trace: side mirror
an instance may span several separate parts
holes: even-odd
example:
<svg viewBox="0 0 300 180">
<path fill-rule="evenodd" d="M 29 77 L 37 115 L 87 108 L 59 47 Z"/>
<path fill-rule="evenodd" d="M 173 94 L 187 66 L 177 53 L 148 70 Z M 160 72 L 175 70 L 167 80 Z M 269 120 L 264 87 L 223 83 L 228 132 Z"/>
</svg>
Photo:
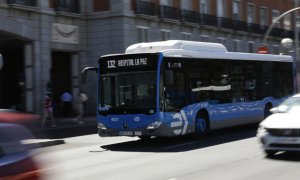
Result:
<svg viewBox="0 0 300 180">
<path fill-rule="evenodd" d="M 2 68 L 4 63 L 3 60 L 4 62 L 2 55 L 0 53 L 0 71 Z"/>
<path fill-rule="evenodd" d="M 86 86 L 87 77 L 87 73 L 90 71 L 94 71 L 94 72 L 98 73 L 98 71 L 99 71 L 97 67 L 88 67 L 84 68 L 81 72 L 81 86 L 84 87 Z"/>
</svg>

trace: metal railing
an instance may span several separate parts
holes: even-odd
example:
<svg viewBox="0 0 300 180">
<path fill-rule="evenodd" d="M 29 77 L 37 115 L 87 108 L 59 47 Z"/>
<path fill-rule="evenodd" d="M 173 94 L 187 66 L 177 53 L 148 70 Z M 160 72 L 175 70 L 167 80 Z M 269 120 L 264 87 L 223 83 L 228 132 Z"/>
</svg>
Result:
<svg viewBox="0 0 300 180">
<path fill-rule="evenodd" d="M 36 7 L 37 5 L 37 0 L 7 0 L 7 4 L 14 4 L 18 5 L 31 6 Z"/>
<path fill-rule="evenodd" d="M 200 23 L 200 17 L 199 13 L 192 11 L 185 10 L 181 10 L 181 20 L 184 22 L 196 23 Z"/>
<path fill-rule="evenodd" d="M 136 1 L 135 13 L 138 14 L 153 16 L 155 16 L 157 14 L 156 11 L 156 7 L 154 3 L 143 1 L 137 0 L 139 1 Z"/>
<path fill-rule="evenodd" d="M 221 28 L 232 29 L 234 28 L 234 24 L 232 20 L 228 18 L 220 17 L 219 18 L 219 25 L 217 25 Z"/>
<path fill-rule="evenodd" d="M 135 14 L 140 14 L 152 16 L 158 16 L 159 18 L 166 19 L 178 20 L 183 22 L 198 23 L 196 24 L 211 26 L 221 28 L 231 29 L 236 31 L 240 31 L 258 34 L 265 34 L 269 26 L 263 26 L 258 24 L 252 23 L 248 23 L 244 21 L 239 20 L 235 20 L 228 18 L 222 17 L 218 17 L 214 15 L 200 13 L 192 11 L 186 10 L 180 10 L 174 7 L 162 5 L 157 6 L 153 3 L 139 0 L 135 0 Z M 277 37 L 288 37 L 293 38 L 294 32 L 278 28 L 274 28 L 271 33 L 272 36 Z M 78 0 L 74 0 L 74 2 L 77 6 L 68 7 L 62 6 L 65 4 L 58 3 L 64 0 L 56 0 L 59 10 L 62 10 L 70 12 L 78 12 Z"/>
<path fill-rule="evenodd" d="M 200 23 L 202 25 L 212 26 L 216 26 L 218 25 L 217 18 L 217 17 L 212 15 L 206 14 L 200 14 L 200 20 L 201 18 Z"/>
<path fill-rule="evenodd" d="M 176 8 L 168 6 L 164 6 L 163 5 L 159 6 L 159 17 L 162 18 L 177 20 L 179 20 L 179 10 Z"/>
</svg>

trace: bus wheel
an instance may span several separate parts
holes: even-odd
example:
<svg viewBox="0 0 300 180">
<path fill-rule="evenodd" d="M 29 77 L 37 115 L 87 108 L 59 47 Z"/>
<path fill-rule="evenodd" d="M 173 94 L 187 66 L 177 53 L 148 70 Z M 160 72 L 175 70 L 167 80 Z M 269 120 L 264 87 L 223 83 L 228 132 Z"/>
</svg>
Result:
<svg viewBox="0 0 300 180">
<path fill-rule="evenodd" d="M 207 118 L 202 117 L 198 117 L 196 120 L 195 125 L 195 129 L 196 137 L 202 137 L 206 135 L 208 131 L 209 127 L 208 122 L 206 119 Z"/>
</svg>

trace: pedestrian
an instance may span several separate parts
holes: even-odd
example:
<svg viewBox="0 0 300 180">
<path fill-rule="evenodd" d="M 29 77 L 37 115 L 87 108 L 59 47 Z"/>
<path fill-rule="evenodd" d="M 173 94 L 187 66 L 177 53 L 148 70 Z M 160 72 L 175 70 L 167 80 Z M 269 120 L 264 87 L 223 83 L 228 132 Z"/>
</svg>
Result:
<svg viewBox="0 0 300 180">
<path fill-rule="evenodd" d="M 62 94 L 61 98 L 63 113 L 63 117 L 69 117 L 71 112 L 72 106 L 72 98 L 73 98 L 71 94 L 67 91 L 66 91 Z"/>
<path fill-rule="evenodd" d="M 56 122 L 53 114 L 52 99 L 51 93 L 47 93 L 45 98 L 43 106 L 44 106 L 44 116 L 42 122 L 42 127 L 45 127 L 45 124 L 48 117 L 51 119 L 52 123 L 51 127 L 56 127 Z"/>
<path fill-rule="evenodd" d="M 87 110 L 87 102 L 88 98 L 86 94 L 82 91 L 80 91 L 81 97 L 83 102 L 84 116 L 86 114 Z"/>
<path fill-rule="evenodd" d="M 77 124 L 82 124 L 85 122 L 81 121 L 82 116 L 83 117 L 85 111 L 84 110 L 84 104 L 87 100 L 88 99 L 86 95 L 82 92 L 80 91 L 76 97 L 75 101 L 76 105 L 77 116 L 73 119 L 73 121 L 79 123 Z"/>
</svg>

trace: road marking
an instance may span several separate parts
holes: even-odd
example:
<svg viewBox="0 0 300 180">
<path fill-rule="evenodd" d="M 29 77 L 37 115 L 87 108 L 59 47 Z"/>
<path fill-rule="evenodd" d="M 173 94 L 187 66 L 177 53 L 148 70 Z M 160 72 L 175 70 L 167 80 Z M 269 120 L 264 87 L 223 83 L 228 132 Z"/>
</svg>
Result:
<svg viewBox="0 0 300 180">
<path fill-rule="evenodd" d="M 167 179 L 170 180 L 178 180 L 178 178 L 170 178 L 172 179 Z"/>
</svg>

